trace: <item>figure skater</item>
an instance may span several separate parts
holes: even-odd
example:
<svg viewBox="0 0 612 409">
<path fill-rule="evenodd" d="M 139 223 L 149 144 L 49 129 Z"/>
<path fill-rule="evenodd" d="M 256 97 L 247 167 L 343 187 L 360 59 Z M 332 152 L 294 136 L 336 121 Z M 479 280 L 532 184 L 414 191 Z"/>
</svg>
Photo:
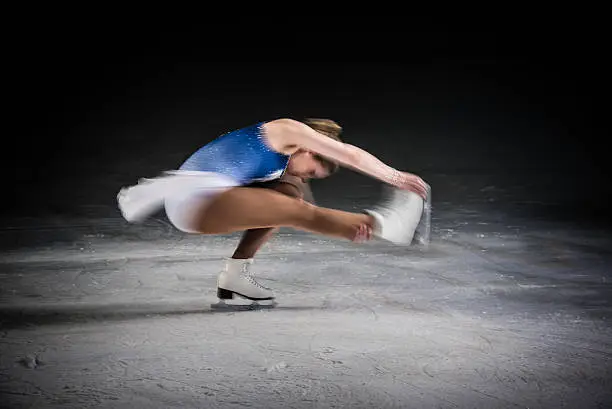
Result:
<svg viewBox="0 0 612 409">
<path fill-rule="evenodd" d="M 307 119 L 303 121 L 283 118 L 256 124 L 224 134 L 197 150 L 175 171 L 169 171 L 155 179 L 141 179 L 137 185 L 121 189 L 118 195 L 118 204 L 124 218 L 130 222 L 140 222 L 163 206 L 172 225 L 183 232 L 197 234 L 224 234 L 245 231 L 238 246 L 217 279 L 217 295 L 221 300 L 230 299 L 236 295 L 254 301 L 275 299 L 273 292 L 256 281 L 249 270 L 255 254 L 279 227 L 288 227 L 360 243 L 375 237 L 400 245 L 410 245 L 429 199 L 429 186 L 418 176 L 395 169 L 359 147 L 342 142 L 339 135 L 343 129 L 335 122 L 327 119 Z M 355 213 L 320 207 L 314 204 L 308 181 L 328 177 L 336 171 L 340 165 L 375 178 L 392 187 L 390 200 L 371 209 L 364 209 L 363 213 Z"/>
</svg>

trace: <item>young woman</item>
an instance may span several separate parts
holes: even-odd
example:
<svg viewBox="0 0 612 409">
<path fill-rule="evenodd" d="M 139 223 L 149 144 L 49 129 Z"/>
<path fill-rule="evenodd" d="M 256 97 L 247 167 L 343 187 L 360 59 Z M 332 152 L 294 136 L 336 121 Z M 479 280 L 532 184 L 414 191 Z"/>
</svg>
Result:
<svg viewBox="0 0 612 409">
<path fill-rule="evenodd" d="M 288 227 L 358 242 L 369 240 L 373 235 L 397 244 L 410 244 L 429 193 L 429 186 L 418 176 L 392 168 L 364 150 L 340 141 L 341 128 L 334 121 L 323 119 L 310 119 L 303 121 L 283 118 L 257 124 L 222 135 L 198 150 L 181 165 L 178 171 L 167 172 L 163 177 L 142 181 L 137 185 L 122 189 L 118 196 L 119 207 L 125 219 L 131 222 L 142 220 L 163 206 L 169 219 L 176 228 L 184 232 L 199 234 L 224 234 L 247 230 L 241 244 L 218 278 L 218 297 L 227 300 L 236 295 L 252 300 L 272 300 L 274 296 L 271 290 L 260 285 L 249 272 L 248 268 L 256 251 L 270 236 L 273 230 L 280 227 Z M 360 213 L 354 213 L 319 207 L 302 199 L 305 187 L 298 182 L 310 179 L 325 178 L 334 172 L 340 165 L 368 175 L 394 187 L 391 199 L 386 203 Z"/>
</svg>

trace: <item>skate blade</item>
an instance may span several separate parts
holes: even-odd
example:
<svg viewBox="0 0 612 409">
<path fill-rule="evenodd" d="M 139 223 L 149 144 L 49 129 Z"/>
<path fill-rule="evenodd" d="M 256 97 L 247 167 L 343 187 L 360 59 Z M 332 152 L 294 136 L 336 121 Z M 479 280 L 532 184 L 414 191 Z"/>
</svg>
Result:
<svg viewBox="0 0 612 409">
<path fill-rule="evenodd" d="M 249 304 L 241 304 L 227 303 L 223 301 L 219 301 L 219 302 L 211 304 L 211 308 L 214 310 L 225 311 L 248 311 L 266 309 L 272 309 L 276 307 L 278 303 L 275 301 L 266 301 L 266 303 L 260 302 L 253 302 Z"/>
</svg>

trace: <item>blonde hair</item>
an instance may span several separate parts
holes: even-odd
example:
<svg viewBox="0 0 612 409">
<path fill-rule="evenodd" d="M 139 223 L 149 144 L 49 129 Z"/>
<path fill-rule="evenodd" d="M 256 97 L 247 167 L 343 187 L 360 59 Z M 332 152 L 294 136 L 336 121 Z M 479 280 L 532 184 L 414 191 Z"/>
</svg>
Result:
<svg viewBox="0 0 612 409">
<path fill-rule="evenodd" d="M 333 139 L 339 142 L 342 142 L 340 135 L 342 132 L 342 127 L 334 121 L 329 119 L 317 118 L 305 118 L 302 122 L 316 131 Z M 316 154 L 315 158 L 324 164 L 329 170 L 330 174 L 335 173 L 339 169 L 339 165 L 333 161 L 320 155 Z"/>
</svg>

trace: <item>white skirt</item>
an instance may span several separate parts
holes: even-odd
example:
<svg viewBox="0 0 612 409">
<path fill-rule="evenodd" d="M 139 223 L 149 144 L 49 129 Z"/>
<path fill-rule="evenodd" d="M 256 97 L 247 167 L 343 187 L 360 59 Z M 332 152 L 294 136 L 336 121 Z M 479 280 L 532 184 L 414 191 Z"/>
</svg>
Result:
<svg viewBox="0 0 612 409">
<path fill-rule="evenodd" d="M 129 222 L 135 223 L 143 221 L 164 206 L 167 215 L 172 224 L 179 230 L 189 233 L 197 233 L 197 227 L 194 223 L 193 213 L 197 202 L 197 209 L 201 210 L 203 206 L 215 196 L 227 190 L 240 185 L 237 181 L 227 176 L 212 172 L 176 171 L 168 171 L 162 176 L 151 179 L 141 179 L 137 185 L 132 186 L 121 189 L 117 197 L 119 208 L 123 217 Z"/>
</svg>

